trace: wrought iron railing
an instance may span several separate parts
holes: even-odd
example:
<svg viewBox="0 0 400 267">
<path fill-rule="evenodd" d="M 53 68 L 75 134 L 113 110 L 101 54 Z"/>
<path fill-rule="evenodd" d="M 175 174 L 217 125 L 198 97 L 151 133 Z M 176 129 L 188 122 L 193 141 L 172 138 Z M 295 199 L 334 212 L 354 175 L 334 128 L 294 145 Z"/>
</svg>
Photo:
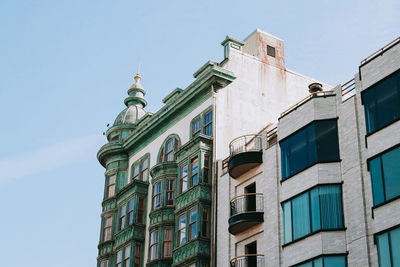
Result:
<svg viewBox="0 0 400 267">
<path fill-rule="evenodd" d="M 263 212 L 264 210 L 264 195 L 261 193 L 249 193 L 245 194 L 239 195 L 233 198 L 230 203 L 231 211 L 231 216 L 232 216 L 243 213 L 252 212 Z"/>
<path fill-rule="evenodd" d="M 230 151 L 230 155 L 233 156 L 233 155 L 245 152 L 254 151 L 260 151 L 262 148 L 262 141 L 261 136 L 252 134 L 250 135 L 245 135 L 238 137 L 231 141 L 231 142 L 229 146 Z"/>
<path fill-rule="evenodd" d="M 350 80 L 342 85 L 342 101 L 344 101 L 355 95 L 355 82 L 354 78 Z"/>
<path fill-rule="evenodd" d="M 265 266 L 264 259 L 264 255 L 260 254 L 247 254 L 245 255 L 240 256 L 233 258 L 230 262 L 230 266 L 233 267 L 263 267 Z"/>
</svg>

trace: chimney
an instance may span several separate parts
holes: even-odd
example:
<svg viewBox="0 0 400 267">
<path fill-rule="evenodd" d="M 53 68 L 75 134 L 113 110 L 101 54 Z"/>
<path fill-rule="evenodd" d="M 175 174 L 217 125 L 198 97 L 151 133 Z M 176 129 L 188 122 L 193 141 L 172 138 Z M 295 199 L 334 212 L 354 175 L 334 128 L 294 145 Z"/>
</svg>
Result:
<svg viewBox="0 0 400 267">
<path fill-rule="evenodd" d="M 312 83 L 308 85 L 309 89 L 309 92 L 312 94 L 318 94 L 316 93 L 321 92 L 323 91 L 322 88 L 322 84 L 318 83 Z"/>
</svg>

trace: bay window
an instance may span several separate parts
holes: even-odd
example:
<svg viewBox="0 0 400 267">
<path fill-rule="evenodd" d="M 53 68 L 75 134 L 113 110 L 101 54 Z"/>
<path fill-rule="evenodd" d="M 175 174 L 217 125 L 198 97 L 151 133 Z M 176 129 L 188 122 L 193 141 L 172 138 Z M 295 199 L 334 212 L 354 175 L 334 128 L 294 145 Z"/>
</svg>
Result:
<svg viewBox="0 0 400 267">
<path fill-rule="evenodd" d="M 291 135 L 280 142 L 282 167 L 281 171 L 283 180 L 311 166 L 316 163 L 339 161 L 339 149 L 338 140 L 337 119 L 331 119 L 329 120 L 325 120 L 315 121 Z"/>
<path fill-rule="evenodd" d="M 340 230 L 344 229 L 344 224 L 341 187 L 340 185 L 322 185 L 316 187 L 289 200 L 282 203 L 283 213 L 284 244 L 286 244 L 321 230 Z"/>
</svg>

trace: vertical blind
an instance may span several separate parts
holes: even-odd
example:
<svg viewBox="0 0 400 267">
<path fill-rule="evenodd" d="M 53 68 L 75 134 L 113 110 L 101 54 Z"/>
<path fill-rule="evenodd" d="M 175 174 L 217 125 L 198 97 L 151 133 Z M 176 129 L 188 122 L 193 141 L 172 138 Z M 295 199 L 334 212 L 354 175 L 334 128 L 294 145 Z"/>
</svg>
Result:
<svg viewBox="0 0 400 267">
<path fill-rule="evenodd" d="M 342 194 L 340 185 L 321 185 L 310 190 L 282 204 L 283 211 L 284 235 L 284 243 L 288 243 L 312 233 L 320 230 L 339 229 L 343 229 L 344 225 L 342 202 Z"/>
</svg>

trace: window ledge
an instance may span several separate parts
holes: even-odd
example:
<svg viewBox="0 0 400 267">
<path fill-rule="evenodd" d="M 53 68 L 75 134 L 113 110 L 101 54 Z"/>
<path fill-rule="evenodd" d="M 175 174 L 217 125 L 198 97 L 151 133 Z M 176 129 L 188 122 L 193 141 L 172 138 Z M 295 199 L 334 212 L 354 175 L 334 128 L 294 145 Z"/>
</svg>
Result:
<svg viewBox="0 0 400 267">
<path fill-rule="evenodd" d="M 305 168 L 285 178 L 280 180 L 280 182 L 281 184 L 294 176 L 314 166 L 318 164 L 331 163 L 337 163 L 342 161 L 342 159 L 337 159 L 339 160 L 327 161 L 318 161 L 309 166 L 308 166 Z"/>
<path fill-rule="evenodd" d="M 379 204 L 373 206 L 372 209 L 373 210 L 374 210 L 380 207 L 395 201 L 399 199 L 400 199 L 400 195 L 399 195 L 395 197 L 385 201 Z"/>
<path fill-rule="evenodd" d="M 332 232 L 341 231 L 345 231 L 348 229 L 345 227 L 342 228 L 328 229 L 319 230 L 315 232 L 313 232 L 290 242 L 282 245 L 282 248 L 286 248 L 285 247 L 293 244 L 300 241 L 305 239 L 309 237 L 317 234 L 323 232 Z"/>
<path fill-rule="evenodd" d="M 395 120 L 387 124 L 386 124 L 381 127 L 376 129 L 372 132 L 365 135 L 365 138 L 367 138 L 376 133 L 382 130 L 387 127 L 388 127 L 397 122 L 400 121 L 400 117 Z"/>
</svg>

